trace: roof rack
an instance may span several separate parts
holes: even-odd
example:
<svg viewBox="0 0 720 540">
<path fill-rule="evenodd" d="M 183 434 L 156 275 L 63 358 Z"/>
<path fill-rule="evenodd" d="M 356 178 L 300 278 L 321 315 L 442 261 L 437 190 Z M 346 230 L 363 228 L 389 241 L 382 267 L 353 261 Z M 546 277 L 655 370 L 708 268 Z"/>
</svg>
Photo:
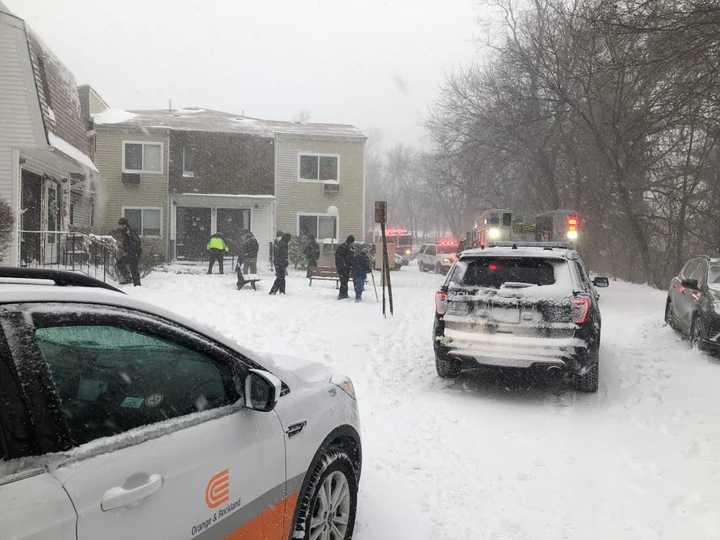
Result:
<svg viewBox="0 0 720 540">
<path fill-rule="evenodd" d="M 534 241 L 497 241 L 489 243 L 488 247 L 508 247 L 514 249 L 522 247 L 531 247 L 542 248 L 547 250 L 558 249 L 573 250 L 576 248 L 567 242 L 556 242 Z"/>
<path fill-rule="evenodd" d="M 55 270 L 36 268 L 30 269 L 26 268 L 8 267 L 0 267 L 0 278 L 4 278 L 53 281 L 56 286 L 70 286 L 81 287 L 100 288 L 124 294 L 123 291 L 102 281 L 77 272 Z"/>
</svg>

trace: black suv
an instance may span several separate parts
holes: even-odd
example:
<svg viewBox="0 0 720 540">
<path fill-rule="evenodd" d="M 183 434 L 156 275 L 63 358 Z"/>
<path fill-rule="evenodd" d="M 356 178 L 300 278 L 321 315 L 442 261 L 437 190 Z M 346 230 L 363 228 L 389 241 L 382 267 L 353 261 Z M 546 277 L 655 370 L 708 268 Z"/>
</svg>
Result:
<svg viewBox="0 0 720 540">
<path fill-rule="evenodd" d="M 434 328 L 434 344 L 437 372 L 442 377 L 457 377 L 463 368 L 485 365 L 518 368 L 541 367 L 568 371 L 574 376 L 577 389 L 588 392 L 597 392 L 599 375 L 599 351 L 601 328 L 601 316 L 595 287 L 606 287 L 610 284 L 606 277 L 598 277 L 591 281 L 577 252 L 561 245 L 548 243 L 499 243 L 492 247 L 464 251 L 450 270 L 443 286 L 436 294 L 436 312 Z"/>
<path fill-rule="evenodd" d="M 703 256 L 694 258 L 688 261 L 677 276 L 673 278 L 669 288 L 665 311 L 665 320 L 672 328 L 689 337 L 692 346 L 709 352 L 720 353 L 720 259 Z"/>
</svg>

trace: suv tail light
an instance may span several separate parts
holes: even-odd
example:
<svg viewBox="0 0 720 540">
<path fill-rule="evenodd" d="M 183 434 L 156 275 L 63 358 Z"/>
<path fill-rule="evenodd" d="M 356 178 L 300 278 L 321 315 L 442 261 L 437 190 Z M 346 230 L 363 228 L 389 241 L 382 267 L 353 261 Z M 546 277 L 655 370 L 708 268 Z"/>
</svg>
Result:
<svg viewBox="0 0 720 540">
<path fill-rule="evenodd" d="M 573 319 L 576 324 L 581 324 L 585 323 L 588 319 L 590 310 L 591 302 L 590 298 L 582 296 L 572 299 L 572 315 Z"/>
<path fill-rule="evenodd" d="M 438 291 L 435 295 L 435 307 L 437 315 L 444 315 L 447 311 L 447 302 L 448 296 L 447 292 L 443 291 Z"/>
</svg>

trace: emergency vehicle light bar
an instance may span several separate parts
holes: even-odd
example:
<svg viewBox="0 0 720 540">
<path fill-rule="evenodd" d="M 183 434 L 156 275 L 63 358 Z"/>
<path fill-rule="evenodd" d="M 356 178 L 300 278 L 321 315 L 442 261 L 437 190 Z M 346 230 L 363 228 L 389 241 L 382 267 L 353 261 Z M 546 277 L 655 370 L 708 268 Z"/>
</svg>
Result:
<svg viewBox="0 0 720 540">
<path fill-rule="evenodd" d="M 488 244 L 488 248 L 497 247 L 508 247 L 512 248 L 529 247 L 534 247 L 548 249 L 574 249 L 573 246 L 566 242 L 554 242 L 532 241 L 496 241 Z"/>
</svg>

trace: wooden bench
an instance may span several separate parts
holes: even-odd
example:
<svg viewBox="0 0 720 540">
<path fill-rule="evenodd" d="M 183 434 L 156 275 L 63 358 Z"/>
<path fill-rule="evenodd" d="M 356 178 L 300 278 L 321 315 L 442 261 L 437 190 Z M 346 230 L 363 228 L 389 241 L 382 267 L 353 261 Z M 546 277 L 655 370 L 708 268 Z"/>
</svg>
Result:
<svg viewBox="0 0 720 540">
<path fill-rule="evenodd" d="M 257 290 L 256 283 L 260 281 L 259 275 L 254 274 L 250 274 L 244 275 L 238 272 L 238 276 L 237 289 L 240 290 L 249 284 L 253 290 Z"/>
<path fill-rule="evenodd" d="M 308 270 L 307 276 L 309 280 L 309 286 L 313 286 L 312 285 L 313 280 L 335 281 L 336 285 L 336 288 L 339 288 L 339 277 L 335 268 L 326 266 L 316 266 Z"/>
<path fill-rule="evenodd" d="M 319 266 L 308 270 L 307 278 L 309 279 L 309 286 L 312 286 L 313 279 L 314 280 L 335 281 L 336 288 L 339 288 L 339 284 L 340 280 L 335 267 Z M 353 281 L 353 276 L 349 275 L 349 281 Z M 366 279 L 365 283 L 369 282 Z"/>
</svg>

